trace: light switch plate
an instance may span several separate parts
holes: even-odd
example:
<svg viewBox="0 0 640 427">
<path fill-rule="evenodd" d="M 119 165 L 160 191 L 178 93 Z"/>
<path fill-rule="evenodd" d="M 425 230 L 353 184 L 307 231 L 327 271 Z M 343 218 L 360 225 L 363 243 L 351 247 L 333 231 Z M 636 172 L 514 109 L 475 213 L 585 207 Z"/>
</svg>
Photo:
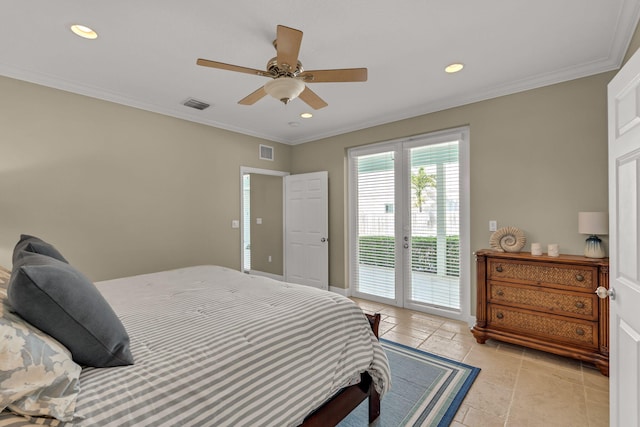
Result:
<svg viewBox="0 0 640 427">
<path fill-rule="evenodd" d="M 489 223 L 489 231 L 493 231 L 492 232 L 497 230 L 497 221 L 493 220 L 490 220 Z"/>
<path fill-rule="evenodd" d="M 232 220 L 232 228 L 239 228 L 239 220 Z"/>
</svg>

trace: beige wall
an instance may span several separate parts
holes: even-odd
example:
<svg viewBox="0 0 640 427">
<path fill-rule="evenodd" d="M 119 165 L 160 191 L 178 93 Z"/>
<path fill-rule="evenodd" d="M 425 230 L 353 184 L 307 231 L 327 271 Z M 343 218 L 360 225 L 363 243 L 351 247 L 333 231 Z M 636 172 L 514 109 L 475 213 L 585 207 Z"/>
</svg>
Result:
<svg viewBox="0 0 640 427">
<path fill-rule="evenodd" d="M 321 170 L 329 170 L 330 240 L 330 286 L 346 287 L 346 187 L 345 166 L 346 150 L 351 147 L 466 125 L 470 126 L 471 250 L 486 248 L 491 234 L 488 230 L 488 220 L 498 220 L 498 226 L 516 226 L 525 231 L 528 243 L 535 241 L 544 244 L 559 243 L 562 253 L 579 254 L 583 251 L 585 237 L 577 233 L 578 211 L 607 210 L 607 125 L 606 86 L 615 73 L 607 73 L 464 106 L 292 147 L 292 174 Z M 472 297 L 475 302 L 475 279 L 471 279 Z"/>
<path fill-rule="evenodd" d="M 263 140 L 7 78 L 0 79 L 0 265 L 11 266 L 11 252 L 21 233 L 35 234 L 52 243 L 76 266 L 94 280 L 98 280 L 204 263 L 214 263 L 238 269 L 240 265 L 240 229 L 231 229 L 231 220 L 240 218 L 240 166 L 289 171 L 291 146 L 268 142 L 275 150 L 275 162 L 258 160 L 258 146 Z"/>
<path fill-rule="evenodd" d="M 606 85 L 615 73 L 611 72 L 439 112 L 292 147 L 268 141 L 276 149 L 275 162 L 261 161 L 257 157 L 259 139 L 6 78 L 0 78 L 0 148 L 0 265 L 10 264 L 10 252 L 20 233 L 34 233 L 56 244 L 70 260 L 95 280 L 202 263 L 215 263 L 239 269 L 239 229 L 230 229 L 231 219 L 240 219 L 239 204 L 240 189 L 239 166 L 246 166 L 298 173 L 329 170 L 330 224 L 330 286 L 346 287 L 346 198 L 345 160 L 346 148 L 469 124 L 471 135 L 471 250 L 488 246 L 488 221 L 495 218 L 500 226 L 513 225 L 525 230 L 529 242 L 559 243 L 564 253 L 581 253 L 584 237 L 577 233 L 577 212 L 581 210 L 603 210 L 607 208 L 606 143 Z"/>
<path fill-rule="evenodd" d="M 283 178 L 279 176 L 274 176 L 259 174 L 251 174 L 250 193 L 251 229 L 251 269 L 277 275 L 283 275 Z M 257 218 L 261 218 L 261 224 L 257 224 Z"/>
</svg>

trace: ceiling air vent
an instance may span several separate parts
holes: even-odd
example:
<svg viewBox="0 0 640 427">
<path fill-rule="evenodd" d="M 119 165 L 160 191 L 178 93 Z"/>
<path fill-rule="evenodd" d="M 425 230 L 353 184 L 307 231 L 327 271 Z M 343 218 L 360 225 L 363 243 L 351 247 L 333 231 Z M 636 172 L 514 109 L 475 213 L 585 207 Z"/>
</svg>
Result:
<svg viewBox="0 0 640 427">
<path fill-rule="evenodd" d="M 209 107 L 211 105 L 210 104 L 191 98 L 190 98 L 183 103 L 183 105 L 199 110 L 203 110 Z"/>
<path fill-rule="evenodd" d="M 260 144 L 259 151 L 259 158 L 262 160 L 269 160 L 273 161 L 274 157 L 273 147 Z"/>
</svg>

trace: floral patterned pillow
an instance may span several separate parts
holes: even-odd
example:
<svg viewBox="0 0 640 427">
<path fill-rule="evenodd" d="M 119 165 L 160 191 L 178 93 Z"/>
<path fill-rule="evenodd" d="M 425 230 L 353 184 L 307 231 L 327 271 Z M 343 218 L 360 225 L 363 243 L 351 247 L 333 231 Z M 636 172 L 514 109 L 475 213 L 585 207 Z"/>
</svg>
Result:
<svg viewBox="0 0 640 427">
<path fill-rule="evenodd" d="M 16 413 L 25 415 L 54 417 L 62 421 L 70 421 L 73 417 L 77 397 L 80 390 L 79 384 L 80 366 L 73 362 L 69 351 L 54 339 L 35 328 L 18 316 L 10 312 L 5 289 L 0 287 L 0 412 L 6 408 Z"/>
</svg>

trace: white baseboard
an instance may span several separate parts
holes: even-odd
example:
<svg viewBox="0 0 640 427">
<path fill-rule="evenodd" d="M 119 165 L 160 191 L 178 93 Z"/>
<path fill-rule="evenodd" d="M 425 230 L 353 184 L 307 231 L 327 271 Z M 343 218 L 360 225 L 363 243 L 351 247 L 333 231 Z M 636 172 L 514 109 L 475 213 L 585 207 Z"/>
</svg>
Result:
<svg viewBox="0 0 640 427">
<path fill-rule="evenodd" d="M 467 319 L 467 322 L 470 328 L 471 328 L 475 325 L 477 320 L 475 316 L 470 315 Z"/>
<path fill-rule="evenodd" d="M 329 286 L 329 291 L 337 293 L 344 296 L 349 297 L 351 296 L 350 288 L 342 288 L 333 286 Z"/>
<path fill-rule="evenodd" d="M 258 276 L 268 277 L 279 281 L 284 281 L 284 276 L 256 270 L 250 270 L 249 273 L 250 274 Z"/>
</svg>

